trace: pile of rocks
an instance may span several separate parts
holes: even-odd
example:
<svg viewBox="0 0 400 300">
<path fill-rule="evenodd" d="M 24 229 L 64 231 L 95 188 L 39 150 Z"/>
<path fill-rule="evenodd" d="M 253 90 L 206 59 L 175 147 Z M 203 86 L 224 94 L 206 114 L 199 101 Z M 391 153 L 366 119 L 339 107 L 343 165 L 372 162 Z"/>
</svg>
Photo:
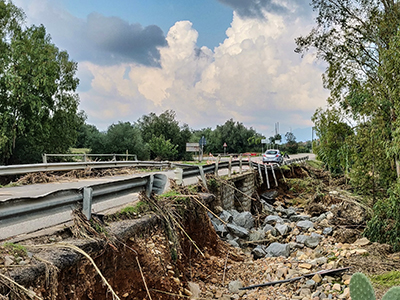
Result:
<svg viewBox="0 0 400 300">
<path fill-rule="evenodd" d="M 350 299 L 349 284 L 351 274 L 344 272 L 323 275 L 315 274 L 311 278 L 310 273 L 317 273 L 323 270 L 330 270 L 338 268 L 342 259 L 352 256 L 361 256 L 368 255 L 368 251 L 362 248 L 370 243 L 365 237 L 351 244 L 345 243 L 338 243 L 333 236 L 334 228 L 330 226 L 329 222 L 335 215 L 331 212 L 326 212 L 314 217 L 305 214 L 295 208 L 285 208 L 281 205 L 273 206 L 262 200 L 263 214 L 267 216 L 260 221 L 249 212 L 239 212 L 235 210 L 221 210 L 218 218 L 210 215 L 212 223 L 219 236 L 233 246 L 242 248 L 244 253 L 247 253 L 247 261 L 240 264 L 232 263 L 226 275 L 229 283 L 227 286 L 209 286 L 205 287 L 207 297 L 219 299 L 309 299 L 317 300 L 322 299 Z M 302 279 L 292 282 L 245 290 L 239 290 L 244 286 L 290 279 L 297 277 Z"/>
<path fill-rule="evenodd" d="M 235 210 L 222 210 L 218 219 L 210 214 L 211 221 L 218 235 L 232 245 L 236 247 L 248 247 L 252 242 L 256 243 L 261 241 L 266 242 L 272 242 L 269 246 L 259 245 L 255 247 L 252 251 L 254 258 L 269 257 L 277 257 L 281 256 L 288 257 L 294 250 L 306 247 L 314 249 L 318 246 L 323 237 L 332 234 L 333 228 L 329 226 L 329 221 L 334 215 L 330 212 L 321 214 L 317 217 L 311 217 L 308 215 L 298 213 L 295 208 L 285 208 L 281 206 L 275 207 L 269 204 L 265 201 L 261 200 L 263 207 L 263 214 L 267 215 L 260 225 L 257 226 L 255 217 L 249 212 L 239 212 Z"/>
</svg>

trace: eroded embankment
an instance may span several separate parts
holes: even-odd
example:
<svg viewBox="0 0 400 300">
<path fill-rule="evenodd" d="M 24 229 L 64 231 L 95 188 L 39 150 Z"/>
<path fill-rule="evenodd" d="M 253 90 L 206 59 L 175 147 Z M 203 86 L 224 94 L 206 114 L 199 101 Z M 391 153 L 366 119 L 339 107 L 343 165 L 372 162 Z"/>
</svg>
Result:
<svg viewBox="0 0 400 300">
<path fill-rule="evenodd" d="M 255 241 L 251 239 L 238 241 L 243 245 L 253 245 L 248 252 L 220 240 L 209 218 L 206 206 L 221 201 L 208 194 L 200 194 L 205 191 L 201 186 L 193 187 L 181 187 L 160 197 L 151 199 L 143 198 L 139 211 L 122 213 L 106 218 L 106 225 L 94 220 L 89 223 L 77 214 L 74 226 L 52 236 L 23 242 L 25 249 L 13 244 L 0 247 L 0 273 L 7 277 L 0 277 L 0 299 L 176 299 L 181 299 L 201 289 L 204 299 L 224 299 L 228 283 L 241 279 L 245 285 L 266 282 L 327 268 L 334 263 L 335 267 L 352 266 L 361 271 L 366 270 L 362 262 L 370 268 L 375 255 L 353 257 L 352 250 L 345 250 L 335 241 L 341 237 L 328 236 L 314 249 L 301 246 L 296 242 L 299 231 L 295 224 L 286 223 L 292 229 L 285 234 Z M 328 186 L 333 180 L 322 172 L 298 166 L 288 168 L 277 174 L 279 186 L 274 188 L 274 215 L 288 213 L 291 207 L 296 205 L 296 215 L 304 212 L 311 217 L 327 213 L 332 204 L 336 205 L 336 212 L 332 212 L 333 218 L 324 226 L 334 226 L 334 232 L 340 232 L 350 220 L 354 222 L 356 207 L 348 208 L 349 202 L 341 202 L 339 195 L 330 194 Z M 288 299 L 292 296 L 300 297 L 308 289 L 328 289 L 330 282 L 323 282 L 310 288 L 304 288 L 304 282 L 260 290 L 256 289 L 247 293 L 230 292 L 230 296 L 246 295 L 247 299 Z M 254 261 L 249 253 L 256 245 L 268 245 L 277 240 L 290 245 L 290 256 L 284 259 L 280 257 L 267 257 Z M 262 208 L 256 192 L 251 199 L 251 207 L 256 223 L 263 224 L 268 214 L 264 210 L 268 206 L 264 203 Z M 316 229 L 302 235 L 322 234 L 322 227 L 315 222 Z M 327 258 L 323 265 L 312 265 L 312 261 L 323 256 Z M 258 192 L 263 193 L 267 190 L 264 177 L 264 185 L 257 182 Z M 342 240 L 343 247 L 352 243 L 356 237 L 352 236 L 352 240 L 346 239 Z M 225 178 L 214 182 L 216 187 L 226 184 Z M 289 185 L 290 178 L 304 177 Z M 332 293 L 334 300 L 342 292 Z M 142 217 L 144 211 L 153 212 Z M 304 261 L 308 264 L 306 269 L 302 268 Z M 27 287 L 25 291 L 15 283 Z M 237 189 L 238 196 L 243 193 Z M 334 281 L 341 281 L 340 277 Z"/>
<path fill-rule="evenodd" d="M 119 298 L 124 299 L 176 299 L 177 295 L 188 295 L 188 282 L 197 279 L 203 279 L 221 267 L 214 264 L 212 257 L 224 256 L 227 251 L 213 229 L 204 207 L 199 204 L 202 199 L 191 192 L 192 196 L 185 197 L 181 195 L 175 199 L 167 198 L 150 201 L 147 205 L 154 205 L 153 210 L 159 212 L 136 219 L 129 219 L 111 222 L 107 226 L 99 222 L 89 223 L 78 217 L 74 228 L 65 230 L 57 235 L 24 242 L 26 253 L 14 253 L 9 249 L 16 246 L 6 245 L 0 249 L 5 254 L 0 260 L 4 267 L 3 277 L 0 277 L 0 299 L 15 299 L 16 295 L 21 299 L 105 299 Z M 198 268 L 204 263 L 208 264 L 207 268 Z M 25 292 L 17 283 L 29 290 Z M 67 237 L 74 232 L 75 238 Z M 87 254 L 79 253 L 79 249 Z"/>
</svg>

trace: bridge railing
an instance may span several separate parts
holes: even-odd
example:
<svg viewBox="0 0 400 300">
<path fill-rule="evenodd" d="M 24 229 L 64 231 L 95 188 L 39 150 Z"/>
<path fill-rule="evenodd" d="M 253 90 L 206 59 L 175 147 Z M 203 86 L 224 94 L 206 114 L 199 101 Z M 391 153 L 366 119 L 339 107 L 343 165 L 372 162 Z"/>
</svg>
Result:
<svg viewBox="0 0 400 300">
<path fill-rule="evenodd" d="M 158 173 L 145 176 L 113 181 L 104 183 L 86 186 L 82 188 L 74 189 L 61 190 L 49 193 L 45 195 L 34 197 L 21 197 L 8 199 L 0 202 L 0 228 L 26 221 L 74 209 L 80 205 L 83 207 L 82 211 L 89 220 L 91 217 L 91 210 L 92 204 L 136 192 L 145 191 L 149 195 L 152 191 L 159 195 L 164 191 L 167 180 L 167 175 Z M 250 160 L 231 160 L 228 162 L 217 162 L 213 164 L 201 166 L 194 166 L 177 164 L 181 172 L 181 177 L 185 178 L 199 176 L 205 181 L 204 174 L 214 172 L 218 173 L 218 170 L 228 168 L 229 174 L 232 167 L 237 167 L 248 166 L 253 169 L 259 171 L 261 176 L 261 169 L 267 174 L 268 170 L 274 170 L 280 167 L 278 164 L 264 164 L 253 162 Z M 41 164 L 42 166 L 34 165 L 16 166 L 6 166 L 9 167 L 19 168 L 19 172 L 36 172 L 50 169 L 43 169 L 45 164 Z M 159 166 L 171 166 L 171 163 L 155 162 L 133 162 L 137 165 L 146 166 L 154 166 L 155 164 Z M 305 157 L 300 159 L 295 159 L 288 161 L 288 163 L 303 162 L 309 158 Z M 1 174 L 7 173 L 2 166 Z M 110 162 L 108 162 L 96 162 L 104 165 Z M 8 172 L 8 174 L 14 174 L 16 170 Z M 0 239 L 5 238 L 0 233 Z M 118 163 L 130 163 L 128 162 L 113 162 Z M 84 167 L 82 163 L 79 167 Z"/>
<path fill-rule="evenodd" d="M 168 162 L 142 161 L 89 161 L 85 162 L 69 162 L 55 163 L 33 164 L 18 165 L 0 166 L 0 176 L 11 175 L 18 175 L 36 172 L 53 171 L 67 171 L 84 169 L 89 168 L 96 169 L 111 168 L 128 167 L 151 168 L 159 168 L 161 169 L 170 167 L 172 165 Z"/>
<path fill-rule="evenodd" d="M 22 197 L 9 199 L 4 201 L 0 201 L 0 228 L 22 222 L 74 209 L 80 206 L 87 219 L 91 219 L 91 205 L 118 197 L 138 192 L 145 191 L 149 196 L 151 192 L 158 194 L 163 193 L 168 177 L 164 174 L 150 174 L 150 175 L 98 184 L 90 185 L 80 188 L 60 190 L 36 197 Z"/>
<path fill-rule="evenodd" d="M 96 159 L 104 157 L 107 158 L 111 158 L 112 161 L 116 161 L 119 158 L 125 159 L 127 161 L 131 159 L 129 158 L 133 158 L 134 161 L 137 161 L 137 155 L 133 154 L 88 154 L 84 153 L 68 154 L 48 154 L 44 153 L 43 155 L 42 153 L 42 159 L 44 164 L 48 163 L 48 158 L 51 157 L 72 157 L 76 158 L 77 157 L 81 157 L 82 162 L 87 162 L 89 158 L 96 158 Z"/>
</svg>

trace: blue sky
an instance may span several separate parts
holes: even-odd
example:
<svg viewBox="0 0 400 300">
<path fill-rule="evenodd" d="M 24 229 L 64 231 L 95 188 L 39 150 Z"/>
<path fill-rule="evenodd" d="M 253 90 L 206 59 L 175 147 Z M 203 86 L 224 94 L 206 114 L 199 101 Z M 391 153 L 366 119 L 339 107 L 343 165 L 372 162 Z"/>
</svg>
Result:
<svg viewBox="0 0 400 300">
<path fill-rule="evenodd" d="M 295 46 L 294 39 L 309 32 L 314 24 L 311 8 L 306 0 L 207 0 L 199 1 L 177 0 L 119 0 L 115 1 L 97 0 L 13 0 L 15 4 L 25 11 L 28 24 L 43 24 L 59 49 L 67 50 L 71 58 L 78 62 L 80 107 L 88 116 L 87 122 L 96 126 L 101 130 L 106 130 L 109 125 L 122 121 L 134 122 L 153 111 L 158 114 L 168 109 L 174 110 L 179 121 L 195 129 L 220 125 L 231 118 L 253 128 L 268 137 L 274 134 L 274 123 L 279 122 L 282 136 L 291 129 L 299 141 L 310 139 L 312 123 L 310 119 L 316 108 L 325 104 L 328 93 L 322 86 L 321 75 L 325 67 L 322 62 L 316 61 L 313 53 L 308 53 L 302 57 L 294 52 Z"/>
</svg>

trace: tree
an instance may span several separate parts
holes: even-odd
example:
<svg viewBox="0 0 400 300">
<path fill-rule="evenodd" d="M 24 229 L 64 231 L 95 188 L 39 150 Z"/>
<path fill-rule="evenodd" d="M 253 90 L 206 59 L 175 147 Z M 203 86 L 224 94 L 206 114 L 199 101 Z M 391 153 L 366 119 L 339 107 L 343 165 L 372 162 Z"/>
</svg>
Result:
<svg viewBox="0 0 400 300">
<path fill-rule="evenodd" d="M 91 153 L 100 154 L 124 154 L 127 150 L 129 154 L 136 154 L 139 160 L 145 160 L 149 158 L 149 150 L 147 145 L 143 141 L 140 130 L 137 124 L 132 124 L 129 122 L 119 122 L 119 123 L 110 125 L 106 133 L 97 135 L 97 139 L 93 140 L 91 145 L 89 145 L 92 150 Z"/>
<path fill-rule="evenodd" d="M 355 122 L 355 134 L 346 138 L 344 143 L 336 143 L 331 139 L 325 140 L 335 147 L 330 151 L 322 142 L 316 150 L 326 155 L 325 160 L 331 169 L 337 169 L 344 164 L 338 160 L 338 154 L 350 153 L 350 179 L 361 188 L 363 193 L 371 193 L 374 197 L 374 215 L 365 233 L 372 241 L 388 242 L 399 249 L 400 216 L 398 211 L 400 184 L 400 135 L 399 124 L 400 95 L 398 85 L 400 73 L 400 4 L 393 0 L 312 0 L 313 7 L 318 12 L 317 25 L 307 37 L 301 37 L 296 40 L 298 47 L 296 51 L 305 53 L 311 47 L 316 49 L 318 57 L 327 62 L 328 66 L 323 78 L 324 86 L 332 91 L 328 102 L 330 110 L 342 108 L 342 116 L 349 117 L 350 122 Z M 320 136 L 329 136 L 334 132 L 347 132 L 344 123 L 335 123 L 332 129 L 325 129 L 321 126 Z M 317 111 L 317 120 L 329 119 Z"/>
<path fill-rule="evenodd" d="M 33 26 L 26 28 L 22 26 L 24 14 L 9 1 L 0 1 L 0 29 L 1 35 L 0 50 L 0 112 L 2 121 L 0 132 L 1 159 L 2 163 L 19 163 L 40 161 L 42 152 L 66 152 L 75 142 L 77 130 L 82 121 L 77 112 L 79 101 L 76 91 L 79 81 L 75 76 L 77 64 L 69 59 L 67 52 L 61 51 L 52 43 L 50 37 L 43 26 Z M 30 158 L 24 155 L 30 153 Z M 29 151 L 26 147 L 32 147 Z"/>
<path fill-rule="evenodd" d="M 292 132 L 288 132 L 285 134 L 286 144 L 286 150 L 287 150 L 289 154 L 293 154 L 297 153 L 298 145 L 296 141 L 296 138 Z"/>
<path fill-rule="evenodd" d="M 378 130 L 384 133 L 375 147 L 384 147 L 387 158 L 393 161 L 397 166 L 397 175 L 400 176 L 400 166 L 398 162 L 400 150 L 400 144 L 395 142 L 397 133 L 394 123 L 398 116 L 399 97 L 397 85 L 399 66 L 396 62 L 400 47 L 396 41 L 397 33 L 400 23 L 400 8 L 397 2 L 384 0 L 312 0 L 313 9 L 318 12 L 317 25 L 308 36 L 297 38 L 297 52 L 303 53 L 312 47 L 316 49 L 318 57 L 327 62 L 328 66 L 323 78 L 324 86 L 332 91 L 328 102 L 331 107 L 340 106 L 353 121 L 359 124 L 371 122 L 382 127 Z"/>
<path fill-rule="evenodd" d="M 150 143 L 154 136 L 159 137 L 163 136 L 166 141 L 169 140 L 172 145 L 177 145 L 178 155 L 177 153 L 177 158 L 180 159 L 187 157 L 186 148 L 186 144 L 190 139 L 192 134 L 187 124 L 182 125 L 184 126 L 179 126 L 179 122 L 176 120 L 176 116 L 175 112 L 171 110 L 167 110 L 158 116 L 153 112 L 148 115 L 144 115 L 141 119 L 138 120 L 138 125 L 141 131 L 143 139 L 145 143 Z"/>
<path fill-rule="evenodd" d="M 315 123 L 315 132 L 318 138 L 314 145 L 314 152 L 320 160 L 324 162 L 327 169 L 334 174 L 338 174 L 343 173 L 346 168 L 346 162 L 348 162 L 348 153 L 343 155 L 344 151 L 343 149 L 347 147 L 347 138 L 353 134 L 351 127 L 343 121 L 340 111 L 336 109 L 328 109 L 324 112 L 320 107 L 315 113 L 311 120 Z"/>
<path fill-rule="evenodd" d="M 171 140 L 165 140 L 164 136 L 162 135 L 158 137 L 154 135 L 152 139 L 151 139 L 149 143 L 150 149 L 155 156 L 157 160 L 174 160 L 178 152 L 177 147 L 178 149 L 178 145 L 174 145 L 169 141 Z"/>
</svg>

